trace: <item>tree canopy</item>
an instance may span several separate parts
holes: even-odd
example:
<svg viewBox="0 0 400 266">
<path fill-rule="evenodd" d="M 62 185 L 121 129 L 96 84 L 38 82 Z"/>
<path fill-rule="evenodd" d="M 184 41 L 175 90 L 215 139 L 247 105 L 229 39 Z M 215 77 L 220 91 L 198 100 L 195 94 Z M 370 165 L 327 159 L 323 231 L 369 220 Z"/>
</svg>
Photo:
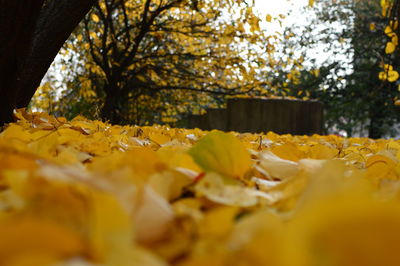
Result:
<svg viewBox="0 0 400 266">
<path fill-rule="evenodd" d="M 96 113 L 103 119 L 116 123 L 127 122 L 135 123 L 176 121 L 180 114 L 187 112 L 200 112 L 204 106 L 217 106 L 223 103 L 223 99 L 212 95 L 232 95 L 265 89 L 258 75 L 266 63 L 266 54 L 273 54 L 276 36 L 268 36 L 260 28 L 260 18 L 256 15 L 251 2 L 241 1 L 206 0 L 202 1 L 176 0 L 171 1 L 103 0 L 94 6 L 92 12 L 88 14 L 66 44 L 63 51 L 66 68 L 63 73 L 68 90 L 61 102 L 71 102 L 64 106 L 70 111 L 76 105 L 86 101 L 91 114 Z"/>
</svg>

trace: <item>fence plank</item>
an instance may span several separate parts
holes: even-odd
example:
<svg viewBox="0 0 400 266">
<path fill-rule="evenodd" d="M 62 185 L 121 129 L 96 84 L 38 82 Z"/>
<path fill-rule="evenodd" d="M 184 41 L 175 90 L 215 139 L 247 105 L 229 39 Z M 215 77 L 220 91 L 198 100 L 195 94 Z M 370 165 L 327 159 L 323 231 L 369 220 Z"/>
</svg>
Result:
<svg viewBox="0 0 400 266">
<path fill-rule="evenodd" d="M 249 132 L 258 133 L 272 131 L 279 134 L 288 134 L 301 135 L 322 134 L 323 128 L 323 104 L 317 101 L 309 101 L 282 99 L 228 99 L 227 109 L 211 109 L 204 115 L 193 115 L 189 117 L 188 128 L 200 128 L 206 130 L 217 129 L 227 131 Z"/>
</svg>

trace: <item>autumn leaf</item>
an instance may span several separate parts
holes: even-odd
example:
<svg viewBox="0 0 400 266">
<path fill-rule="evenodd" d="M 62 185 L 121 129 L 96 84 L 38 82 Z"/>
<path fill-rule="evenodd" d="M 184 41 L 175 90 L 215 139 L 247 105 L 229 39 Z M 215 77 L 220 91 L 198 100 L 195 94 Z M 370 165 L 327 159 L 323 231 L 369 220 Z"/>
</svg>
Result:
<svg viewBox="0 0 400 266">
<path fill-rule="evenodd" d="M 221 204 L 230 206 L 247 207 L 255 206 L 263 201 L 267 202 L 271 199 L 268 194 L 253 190 L 249 188 L 242 186 L 238 184 L 230 184 L 227 180 L 215 173 L 209 173 L 195 185 L 194 189 L 198 196 L 204 196 L 209 200 L 213 202 Z"/>
<path fill-rule="evenodd" d="M 183 169 L 187 169 L 193 171 L 193 172 L 198 174 L 201 172 L 201 168 L 195 163 L 193 159 L 188 153 L 188 148 L 176 145 L 172 146 L 167 146 L 160 148 L 157 152 L 157 153 L 160 157 L 162 161 L 169 165 L 172 168 L 179 170 Z"/>
<path fill-rule="evenodd" d="M 229 177 L 242 178 L 251 165 L 250 154 L 239 140 L 231 134 L 218 131 L 213 131 L 200 140 L 198 143 L 189 150 L 189 154 L 193 157 L 194 161 L 206 172 L 215 172 Z"/>
<path fill-rule="evenodd" d="M 325 160 L 328 159 L 332 159 L 337 156 L 337 155 L 339 152 L 337 149 L 320 144 L 316 144 L 310 148 L 310 158 L 315 159 Z"/>
<path fill-rule="evenodd" d="M 295 144 L 291 143 L 285 143 L 282 145 L 280 145 L 272 147 L 271 150 L 274 154 L 283 159 L 284 159 L 296 162 L 306 157 L 303 151 L 297 148 Z"/>
<path fill-rule="evenodd" d="M 396 45 L 392 42 L 388 42 L 386 45 L 385 52 L 386 54 L 390 54 L 394 52 L 396 49 Z"/>
<path fill-rule="evenodd" d="M 2 241 L 0 241 L 0 254 L 2 262 L 8 265 L 18 261 L 25 255 L 39 255 L 48 262 L 56 262 L 62 259 L 75 257 L 84 255 L 84 247 L 80 236 L 66 227 L 45 219 L 40 219 L 33 216 L 19 217 L 16 219 L 11 216 L 6 218 L 2 217 L 0 224 L 0 232 L 2 236 Z"/>
<path fill-rule="evenodd" d="M 376 24 L 374 23 L 370 23 L 370 30 L 372 31 L 376 30 Z"/>
<path fill-rule="evenodd" d="M 96 23 L 98 23 L 100 20 L 98 16 L 94 13 L 91 14 L 91 19 Z"/>
<path fill-rule="evenodd" d="M 349 265 L 360 263 L 364 265 L 388 265 L 395 266 L 400 258 L 394 247 L 399 245 L 399 232 L 396 228 L 400 225 L 399 208 L 397 203 L 377 201 L 366 194 L 348 191 L 343 194 L 335 194 L 323 200 L 315 201 L 306 207 L 304 211 L 295 221 L 291 221 L 285 232 L 283 251 L 285 255 L 282 259 L 284 265 L 302 266 L 311 265 L 319 265 L 329 263 L 338 263 L 342 265 Z M 389 247 L 378 243 L 391 243 Z M 317 244 L 318 251 L 314 249 Z M 324 256 L 320 257 L 323 252 Z"/>
<path fill-rule="evenodd" d="M 209 237 L 213 237 L 217 238 L 226 237 L 230 232 L 233 228 L 235 220 L 235 218 L 239 211 L 239 207 L 229 207 L 231 206 L 226 207 L 220 207 L 213 209 L 206 213 L 202 221 L 200 233 L 204 236 Z"/>
<path fill-rule="evenodd" d="M 260 154 L 260 167 L 264 169 L 271 179 L 276 178 L 282 179 L 286 179 L 293 176 L 294 175 L 299 171 L 299 168 L 298 163 L 288 160 L 282 159 L 273 153 L 269 151 L 266 151 Z"/>
<path fill-rule="evenodd" d="M 399 78 L 399 73 L 397 71 L 393 70 L 391 71 L 389 71 L 388 74 L 387 80 L 390 82 L 394 82 L 398 80 Z"/>
<path fill-rule="evenodd" d="M 0 241 L 0 258 L 3 265 L 44 265 L 80 263 L 85 264 L 166 266 L 177 265 L 266 265 L 303 266 L 336 263 L 343 265 L 357 265 L 360 261 L 365 264 L 397 266 L 399 259 L 397 250 L 398 242 L 400 186 L 400 141 L 393 139 L 344 138 L 337 136 L 295 136 L 291 135 L 209 132 L 161 127 L 114 126 L 80 117 L 73 121 L 60 120 L 45 114 L 30 114 L 17 112 L 18 121 L 9 125 L 0 135 L 0 234 L 4 241 Z M 395 67 L 385 64 L 384 71 L 389 74 Z"/>
<path fill-rule="evenodd" d="M 280 251 L 282 247 L 282 240 L 281 236 L 284 228 L 282 222 L 279 217 L 265 210 L 259 210 L 241 218 L 235 224 L 232 233 L 229 238 L 228 243 L 229 248 L 234 251 L 231 258 L 232 264 L 246 263 L 246 258 L 251 257 L 253 265 L 279 265 L 282 261 Z M 263 252 L 267 249 L 270 252 Z"/>
<path fill-rule="evenodd" d="M 369 178 L 375 182 L 379 182 L 379 180 L 384 179 L 397 179 L 399 178 L 394 171 L 396 163 L 390 158 L 386 156 L 376 154 L 368 158 L 367 163 L 366 161 L 367 177 Z"/>
</svg>

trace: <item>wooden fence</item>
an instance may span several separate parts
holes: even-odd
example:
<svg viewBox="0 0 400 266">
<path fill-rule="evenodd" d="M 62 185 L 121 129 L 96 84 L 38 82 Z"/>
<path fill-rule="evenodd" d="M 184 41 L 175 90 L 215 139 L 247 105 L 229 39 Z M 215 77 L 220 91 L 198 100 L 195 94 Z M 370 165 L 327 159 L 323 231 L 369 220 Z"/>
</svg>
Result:
<svg viewBox="0 0 400 266">
<path fill-rule="evenodd" d="M 317 101 L 310 101 L 283 99 L 229 99 L 227 105 L 227 109 L 209 109 L 205 115 L 193 115 L 189 116 L 186 122 L 188 128 L 199 128 L 205 130 L 219 129 L 225 131 L 233 131 L 258 133 L 272 131 L 279 134 L 308 135 L 315 134 L 322 134 L 323 126 L 323 104 Z"/>
</svg>

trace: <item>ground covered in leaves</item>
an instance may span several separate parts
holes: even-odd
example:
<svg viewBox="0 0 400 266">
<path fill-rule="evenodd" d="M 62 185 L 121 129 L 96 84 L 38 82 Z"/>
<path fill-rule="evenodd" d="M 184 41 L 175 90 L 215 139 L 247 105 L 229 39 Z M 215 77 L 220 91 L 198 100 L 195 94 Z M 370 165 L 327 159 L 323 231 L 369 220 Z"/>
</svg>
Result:
<svg viewBox="0 0 400 266">
<path fill-rule="evenodd" d="M 399 265 L 400 259 L 400 142 L 393 140 L 373 140 L 365 138 L 343 138 L 336 136 L 297 136 L 268 134 L 245 134 L 176 129 L 158 126 L 149 127 L 115 126 L 78 117 L 71 121 L 42 114 L 29 114 L 19 110 L 16 114 L 18 121 L 7 126 L 0 136 L 0 265 L 142 265 L 151 266 L 172 265 L 187 266 L 252 265 L 295 266 L 326 265 L 350 266 L 359 265 Z"/>
</svg>

